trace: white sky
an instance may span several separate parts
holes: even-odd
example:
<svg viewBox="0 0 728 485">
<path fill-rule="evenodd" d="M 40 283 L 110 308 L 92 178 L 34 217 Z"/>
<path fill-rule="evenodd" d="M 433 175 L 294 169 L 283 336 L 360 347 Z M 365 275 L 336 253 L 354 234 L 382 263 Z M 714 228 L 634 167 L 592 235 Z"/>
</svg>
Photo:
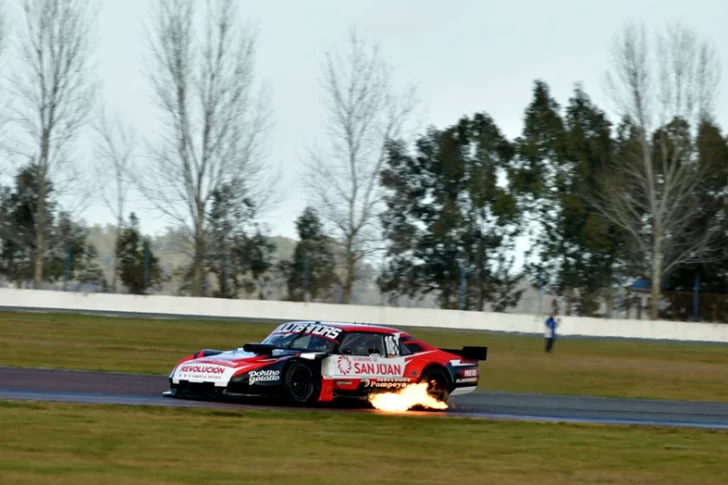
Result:
<svg viewBox="0 0 728 485">
<path fill-rule="evenodd" d="M 322 49 L 337 43 L 344 45 L 351 23 L 381 43 L 385 55 L 401 80 L 416 82 L 427 116 L 425 121 L 441 127 L 455 122 L 463 115 L 481 111 L 488 112 L 510 138 L 517 136 L 521 130 L 523 111 L 530 100 L 533 81 L 538 77 L 549 84 L 561 105 L 566 104 L 576 82 L 582 82 L 587 92 L 599 103 L 603 99 L 601 80 L 608 61 L 607 50 L 613 37 L 626 19 L 646 20 L 648 26 L 664 26 L 665 22 L 679 20 L 715 42 L 721 52 L 723 65 L 728 67 L 728 2 L 724 0 L 617 0 L 598 2 L 581 0 L 523 1 L 460 0 L 453 2 L 426 0 L 351 0 L 244 0 L 240 10 L 259 25 L 258 76 L 270 85 L 276 122 L 269 141 L 270 160 L 284 167 L 284 185 L 289 195 L 268 220 L 274 233 L 295 238 L 294 221 L 305 202 L 305 195 L 296 184 L 302 149 L 319 136 L 322 109 L 318 80 Z M 118 109 L 143 132 L 156 129 L 148 85 L 142 71 L 141 29 L 148 11 L 150 0 L 106 0 L 101 11 L 98 52 L 99 72 L 108 105 Z M 143 229 L 154 233 L 162 230 L 167 222 L 159 215 L 141 211 Z M 99 205 L 85 214 L 88 223 L 111 221 L 111 214 Z M 718 119 L 728 127 L 728 94 L 719 98 Z"/>
</svg>

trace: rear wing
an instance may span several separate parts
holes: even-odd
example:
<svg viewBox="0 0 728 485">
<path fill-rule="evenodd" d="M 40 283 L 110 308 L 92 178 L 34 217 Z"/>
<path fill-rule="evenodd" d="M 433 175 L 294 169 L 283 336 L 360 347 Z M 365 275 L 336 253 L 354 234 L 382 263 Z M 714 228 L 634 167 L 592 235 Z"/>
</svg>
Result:
<svg viewBox="0 0 728 485">
<path fill-rule="evenodd" d="M 453 349 L 441 348 L 440 350 L 454 354 L 459 356 L 465 360 L 478 361 L 486 361 L 488 353 L 488 347 L 482 346 L 463 346 L 462 349 Z"/>
</svg>

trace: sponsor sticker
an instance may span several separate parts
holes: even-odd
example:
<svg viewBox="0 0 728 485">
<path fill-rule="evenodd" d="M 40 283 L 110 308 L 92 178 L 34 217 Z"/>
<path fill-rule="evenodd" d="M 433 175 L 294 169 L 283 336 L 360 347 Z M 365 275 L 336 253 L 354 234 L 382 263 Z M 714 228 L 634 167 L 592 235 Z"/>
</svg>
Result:
<svg viewBox="0 0 728 485">
<path fill-rule="evenodd" d="M 467 369 L 461 372 L 464 377 L 477 377 L 478 375 L 478 369 L 476 368 L 472 369 Z"/>
<path fill-rule="evenodd" d="M 205 359 L 204 365 L 214 365 L 228 367 L 235 367 L 239 364 L 237 362 L 230 360 Z"/>
<path fill-rule="evenodd" d="M 473 377 L 469 378 L 464 378 L 456 379 L 456 383 L 475 383 L 479 380 L 478 379 L 477 377 Z"/>
<path fill-rule="evenodd" d="M 347 357 L 342 355 L 337 358 L 337 362 L 336 364 L 339 371 L 342 375 L 347 375 L 351 372 L 352 364 L 351 360 Z"/>
<path fill-rule="evenodd" d="M 251 385 L 260 382 L 274 382 L 280 380 L 280 370 L 262 370 L 260 371 L 251 371 L 249 374 L 249 382 Z"/>
<path fill-rule="evenodd" d="M 184 373 L 203 374 L 212 374 L 216 375 L 225 373 L 225 369 L 218 366 L 208 365 L 184 365 L 180 368 L 180 372 Z"/>
<path fill-rule="evenodd" d="M 194 380 L 199 380 L 219 382 L 223 381 L 225 378 L 225 374 L 228 372 L 229 368 L 203 363 L 198 364 L 192 363 L 181 365 L 176 372 L 175 379 Z"/>
<path fill-rule="evenodd" d="M 275 330 L 274 333 L 298 333 L 309 334 L 329 338 L 335 340 L 338 338 L 342 331 L 340 328 L 326 325 L 311 323 L 302 323 L 290 322 L 282 325 Z"/>
<path fill-rule="evenodd" d="M 403 367 L 401 364 L 385 363 L 354 362 L 354 374 L 373 375 L 401 375 L 403 371 Z"/>
<path fill-rule="evenodd" d="M 335 340 L 338 338 L 342 331 L 340 328 L 327 325 L 323 325 L 314 323 L 298 323 L 293 322 L 289 323 L 285 323 L 276 329 L 274 333 L 299 333 L 329 338 Z"/>
<path fill-rule="evenodd" d="M 371 388 L 401 388 L 412 382 L 407 378 L 389 378 L 367 379 L 366 378 L 361 381 L 364 387 Z"/>
<path fill-rule="evenodd" d="M 387 376 L 402 376 L 404 369 L 404 363 L 400 361 L 391 362 L 390 359 L 386 359 L 374 357 L 350 357 L 343 355 L 339 355 L 336 360 L 336 367 L 340 375 L 364 375 Z"/>
</svg>

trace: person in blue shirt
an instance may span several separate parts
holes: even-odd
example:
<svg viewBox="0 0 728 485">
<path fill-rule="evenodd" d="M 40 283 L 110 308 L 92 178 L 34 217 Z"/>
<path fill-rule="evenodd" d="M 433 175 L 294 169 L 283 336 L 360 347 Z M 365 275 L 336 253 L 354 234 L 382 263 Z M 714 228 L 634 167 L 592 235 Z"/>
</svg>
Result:
<svg viewBox="0 0 728 485">
<path fill-rule="evenodd" d="M 555 313 L 551 312 L 548 319 L 545 322 L 546 330 L 545 334 L 546 344 L 545 350 L 548 354 L 552 351 L 555 339 L 556 339 L 556 332 L 557 322 L 555 318 Z"/>
</svg>

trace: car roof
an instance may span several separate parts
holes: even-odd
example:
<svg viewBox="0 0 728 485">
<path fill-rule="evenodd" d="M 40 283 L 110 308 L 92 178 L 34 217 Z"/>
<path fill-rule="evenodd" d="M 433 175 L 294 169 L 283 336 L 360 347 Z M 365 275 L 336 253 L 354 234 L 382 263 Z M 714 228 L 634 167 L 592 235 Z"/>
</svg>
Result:
<svg viewBox="0 0 728 485">
<path fill-rule="evenodd" d="M 368 323 L 340 322 L 309 320 L 297 320 L 284 322 L 284 324 L 295 323 L 317 324 L 339 328 L 346 332 L 366 332 L 390 334 L 401 334 L 401 336 L 410 336 L 409 333 L 399 329 Z"/>
</svg>

